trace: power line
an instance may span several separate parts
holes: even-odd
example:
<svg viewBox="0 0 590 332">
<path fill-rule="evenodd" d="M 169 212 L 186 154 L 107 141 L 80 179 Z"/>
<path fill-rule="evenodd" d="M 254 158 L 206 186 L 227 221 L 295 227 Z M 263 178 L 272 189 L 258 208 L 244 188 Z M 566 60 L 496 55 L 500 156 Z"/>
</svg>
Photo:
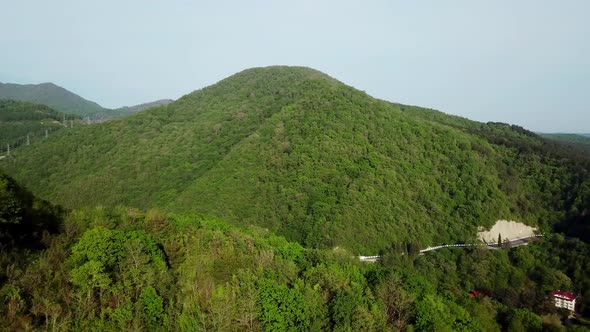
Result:
<svg viewBox="0 0 590 332">
<path fill-rule="evenodd" d="M 22 145 L 30 145 L 34 143 L 43 139 L 48 139 L 51 133 L 55 130 L 60 130 L 60 128 L 54 128 L 50 127 L 48 128 L 42 128 L 34 132 L 30 132 L 26 135 L 10 139 L 0 137 L 0 154 L 4 154 L 9 155 L 11 149 L 13 150 L 18 147 Z M 66 128 L 68 128 L 68 125 L 65 113 L 63 116 L 63 121 L 62 125 Z M 73 119 L 69 119 L 70 121 L 69 128 L 73 128 L 74 124 Z M 87 124 L 92 124 L 89 116 L 87 119 Z M 84 123 L 82 119 L 82 124 Z"/>
<path fill-rule="evenodd" d="M 53 130 L 52 128 L 46 128 L 36 131 L 38 132 L 31 132 L 24 136 L 13 138 L 9 140 L 7 139 L 1 140 L 4 145 L 0 146 L 0 153 L 6 153 L 7 156 L 10 150 L 14 149 L 22 145 L 30 145 L 35 142 L 42 140 L 43 138 L 47 139 Z"/>
</svg>

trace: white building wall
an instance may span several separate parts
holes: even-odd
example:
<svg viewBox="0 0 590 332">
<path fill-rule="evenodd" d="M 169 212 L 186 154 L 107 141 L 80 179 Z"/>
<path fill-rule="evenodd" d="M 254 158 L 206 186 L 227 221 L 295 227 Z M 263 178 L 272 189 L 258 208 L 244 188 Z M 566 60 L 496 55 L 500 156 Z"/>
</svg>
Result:
<svg viewBox="0 0 590 332">
<path fill-rule="evenodd" d="M 569 310 L 574 311 L 575 307 L 575 300 L 571 301 L 555 297 L 554 299 L 555 301 L 555 306 L 560 308 L 564 308 Z"/>
</svg>

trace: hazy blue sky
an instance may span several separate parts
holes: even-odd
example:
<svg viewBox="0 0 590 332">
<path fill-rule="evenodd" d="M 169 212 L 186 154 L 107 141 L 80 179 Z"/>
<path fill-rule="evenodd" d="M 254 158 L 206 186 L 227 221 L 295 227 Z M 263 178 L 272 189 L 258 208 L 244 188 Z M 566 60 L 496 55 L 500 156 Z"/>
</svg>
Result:
<svg viewBox="0 0 590 332">
<path fill-rule="evenodd" d="M 162 98 L 174 98 L 208 85 L 249 67 L 281 64 L 313 67 L 378 98 L 433 108 L 477 120 L 515 123 L 537 131 L 590 132 L 590 1 L 489 0 L 324 1 L 128 1 L 0 0 L 0 82 L 30 83 L 53 82 L 107 107 L 130 105 Z"/>
</svg>

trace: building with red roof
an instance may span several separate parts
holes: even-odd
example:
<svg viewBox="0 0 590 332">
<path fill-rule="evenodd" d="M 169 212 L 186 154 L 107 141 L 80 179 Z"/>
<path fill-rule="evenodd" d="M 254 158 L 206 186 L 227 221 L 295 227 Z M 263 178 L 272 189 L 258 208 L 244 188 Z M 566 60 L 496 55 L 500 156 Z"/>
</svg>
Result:
<svg viewBox="0 0 590 332">
<path fill-rule="evenodd" d="M 486 291 L 482 290 L 473 290 L 468 293 L 470 297 L 474 297 L 483 296 L 491 297 L 490 293 Z"/>
<path fill-rule="evenodd" d="M 575 310 L 575 306 L 576 296 L 572 293 L 564 291 L 559 290 L 555 290 L 552 292 L 552 296 L 554 300 L 555 304 L 555 306 L 559 308 L 564 308 L 573 311 Z"/>
</svg>

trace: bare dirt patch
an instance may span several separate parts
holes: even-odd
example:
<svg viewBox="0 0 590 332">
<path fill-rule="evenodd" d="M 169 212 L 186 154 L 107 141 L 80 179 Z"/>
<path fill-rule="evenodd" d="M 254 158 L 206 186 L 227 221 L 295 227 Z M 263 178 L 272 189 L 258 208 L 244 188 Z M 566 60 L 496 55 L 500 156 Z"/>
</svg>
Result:
<svg viewBox="0 0 590 332">
<path fill-rule="evenodd" d="M 478 233 L 478 238 L 487 243 L 493 243 L 498 241 L 498 235 L 501 234 L 502 240 L 511 240 L 535 235 L 536 228 L 531 227 L 519 222 L 513 221 L 502 220 L 498 220 L 494 226 L 490 230 L 486 230 L 481 227 Z"/>
</svg>

